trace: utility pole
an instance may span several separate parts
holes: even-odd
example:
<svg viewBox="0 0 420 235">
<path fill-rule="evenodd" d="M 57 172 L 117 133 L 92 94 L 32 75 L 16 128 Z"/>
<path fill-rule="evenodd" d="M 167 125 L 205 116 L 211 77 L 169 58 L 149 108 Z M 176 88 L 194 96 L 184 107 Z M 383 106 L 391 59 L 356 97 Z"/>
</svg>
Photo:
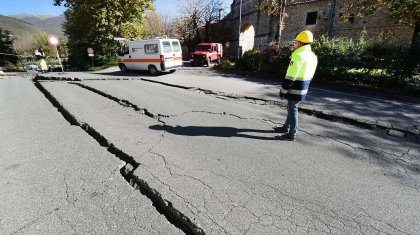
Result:
<svg viewBox="0 0 420 235">
<path fill-rule="evenodd" d="M 280 45 L 282 33 L 282 27 L 284 24 L 284 19 L 286 4 L 286 0 L 280 0 L 279 18 L 279 37 L 278 41 Z"/>
<path fill-rule="evenodd" d="M 237 55 L 237 59 L 241 58 L 240 57 L 241 52 L 240 47 L 240 41 L 241 25 L 242 9 L 242 0 L 240 0 L 239 13 L 239 19 L 238 34 L 238 46 L 237 51 L 238 49 Z"/>
</svg>

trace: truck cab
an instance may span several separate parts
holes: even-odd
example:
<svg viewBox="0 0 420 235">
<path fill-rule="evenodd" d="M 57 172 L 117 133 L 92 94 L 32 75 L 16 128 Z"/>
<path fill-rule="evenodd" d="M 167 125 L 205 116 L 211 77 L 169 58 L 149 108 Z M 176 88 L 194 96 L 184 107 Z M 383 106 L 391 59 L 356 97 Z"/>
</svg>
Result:
<svg viewBox="0 0 420 235">
<path fill-rule="evenodd" d="M 223 55 L 223 49 L 222 44 L 218 43 L 201 43 L 196 46 L 196 47 L 193 53 L 191 53 L 190 57 L 190 61 L 192 66 L 207 64 L 209 66 L 211 62 L 215 61 L 219 62 Z"/>
</svg>

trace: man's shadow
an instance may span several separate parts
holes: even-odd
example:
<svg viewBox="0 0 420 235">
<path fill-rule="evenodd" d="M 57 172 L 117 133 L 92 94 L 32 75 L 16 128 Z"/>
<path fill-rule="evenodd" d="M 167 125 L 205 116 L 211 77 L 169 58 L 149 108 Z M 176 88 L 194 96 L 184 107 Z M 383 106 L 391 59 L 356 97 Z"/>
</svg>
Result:
<svg viewBox="0 0 420 235">
<path fill-rule="evenodd" d="M 274 136 L 272 137 L 267 137 L 244 134 L 249 132 L 260 133 L 274 133 L 274 130 L 268 130 L 246 129 L 241 129 L 230 127 L 220 127 L 198 126 L 174 126 L 166 125 L 166 127 L 161 125 L 154 125 L 149 127 L 150 129 L 155 130 L 163 130 L 167 132 L 175 135 L 192 136 L 202 136 L 225 137 L 240 137 L 253 139 L 268 140 L 275 140 Z"/>
</svg>

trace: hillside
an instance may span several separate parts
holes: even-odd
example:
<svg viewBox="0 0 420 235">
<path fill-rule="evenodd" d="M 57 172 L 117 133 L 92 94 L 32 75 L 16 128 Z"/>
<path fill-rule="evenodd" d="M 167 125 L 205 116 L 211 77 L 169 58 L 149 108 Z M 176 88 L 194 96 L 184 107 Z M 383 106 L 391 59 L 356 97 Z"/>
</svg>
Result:
<svg viewBox="0 0 420 235">
<path fill-rule="evenodd" d="M 44 46 L 48 44 L 47 39 L 48 33 L 42 30 L 36 26 L 23 21 L 11 18 L 6 16 L 0 15 L 0 28 L 10 31 L 14 38 L 15 39 L 14 44 L 19 54 L 24 55 L 32 55 L 33 49 L 40 45 Z"/>
<path fill-rule="evenodd" d="M 64 37 L 64 33 L 62 31 L 62 25 L 65 21 L 65 18 L 63 14 L 59 16 L 45 15 L 22 14 L 17 14 L 19 15 L 14 15 L 8 16 L 18 20 L 32 24 L 47 32 L 51 34 L 54 34 L 60 37 Z"/>
<path fill-rule="evenodd" d="M 0 26 L 3 30 L 7 30 L 11 32 L 15 35 L 21 35 L 35 33 L 39 33 L 42 31 L 37 26 L 30 24 L 26 22 L 9 17 L 2 15 L 0 15 Z"/>
</svg>

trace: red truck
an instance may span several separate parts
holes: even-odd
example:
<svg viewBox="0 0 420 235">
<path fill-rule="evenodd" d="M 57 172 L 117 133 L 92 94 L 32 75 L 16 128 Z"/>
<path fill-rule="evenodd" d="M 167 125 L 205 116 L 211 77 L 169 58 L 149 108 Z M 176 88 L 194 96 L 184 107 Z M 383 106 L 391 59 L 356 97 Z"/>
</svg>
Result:
<svg viewBox="0 0 420 235">
<path fill-rule="evenodd" d="M 209 66 L 211 62 L 215 61 L 219 62 L 223 55 L 223 49 L 222 44 L 218 43 L 201 43 L 196 46 L 196 47 L 193 53 L 191 53 L 190 58 L 191 65 L 194 66 L 206 64 Z"/>
</svg>

